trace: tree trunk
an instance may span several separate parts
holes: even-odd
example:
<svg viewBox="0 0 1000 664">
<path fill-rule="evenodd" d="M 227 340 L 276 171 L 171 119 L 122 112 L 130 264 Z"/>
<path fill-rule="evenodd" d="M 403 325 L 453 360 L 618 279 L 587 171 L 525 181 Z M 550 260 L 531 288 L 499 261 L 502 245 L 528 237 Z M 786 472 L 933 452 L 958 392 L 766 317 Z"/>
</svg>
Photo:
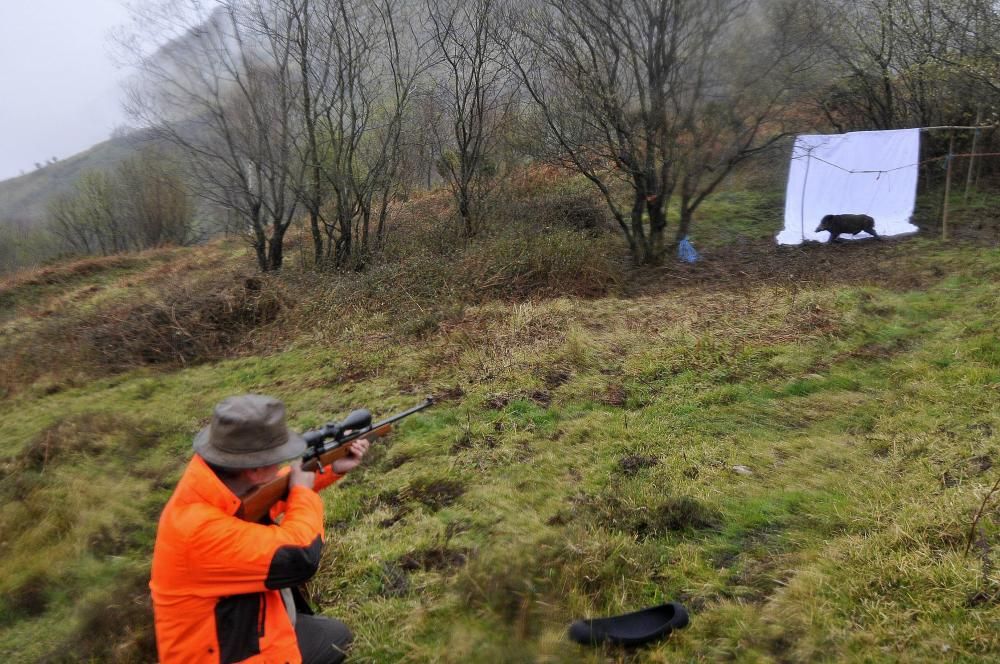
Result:
<svg viewBox="0 0 1000 664">
<path fill-rule="evenodd" d="M 334 254 L 334 259 L 337 266 L 341 266 L 346 265 L 351 256 L 353 250 L 352 241 L 352 229 L 351 216 L 347 210 L 341 209 L 339 212 L 339 217 L 340 235 L 337 239 Z"/>
<path fill-rule="evenodd" d="M 684 238 L 688 236 L 691 222 L 693 217 L 693 211 L 683 200 L 680 207 L 680 216 L 679 225 L 675 237 L 675 242 L 679 244 Z"/>
<path fill-rule="evenodd" d="M 268 272 L 270 267 L 266 249 L 266 239 L 262 232 L 256 234 L 254 245 L 253 244 L 259 268 L 261 272 Z"/>
<path fill-rule="evenodd" d="M 893 81 L 892 77 L 887 68 L 883 68 L 882 81 L 883 90 L 885 97 L 885 103 L 883 113 L 883 129 L 890 129 L 894 128 L 895 124 Z"/>
<path fill-rule="evenodd" d="M 465 189 L 459 189 L 459 212 L 463 222 L 465 234 L 466 238 L 470 238 L 474 235 L 474 230 L 471 217 L 470 203 L 468 194 Z"/>
<path fill-rule="evenodd" d="M 281 269 L 283 260 L 283 239 L 286 227 L 279 225 L 274 225 L 273 231 L 268 248 L 268 259 L 270 270 L 277 271 Z"/>
<path fill-rule="evenodd" d="M 321 184 L 322 173 L 318 155 L 318 141 L 316 127 L 316 111 L 311 82 L 309 49 L 312 41 L 310 34 L 310 13 L 309 0 L 305 0 L 300 6 L 291 5 L 292 14 L 288 17 L 296 24 L 292 39 L 297 49 L 295 56 L 301 78 L 302 116 L 305 120 L 306 136 L 306 152 L 305 157 L 308 170 L 308 190 L 306 194 L 306 206 L 309 212 L 310 229 L 314 245 L 314 260 L 317 267 L 322 263 L 324 247 L 320 227 L 320 207 L 322 203 Z"/>
<path fill-rule="evenodd" d="M 650 263 L 659 263 L 662 258 L 664 244 L 663 239 L 667 221 L 662 197 L 657 197 L 647 202 L 647 207 L 650 219 Z"/>
<path fill-rule="evenodd" d="M 651 248 L 644 229 L 643 217 L 646 207 L 644 189 L 640 187 L 635 189 L 633 203 L 630 216 L 631 226 L 630 232 L 631 236 L 630 246 L 634 246 L 633 257 L 636 264 L 649 264 L 651 260 Z"/>
<path fill-rule="evenodd" d="M 311 235 L 314 243 L 314 255 L 315 265 L 318 266 L 322 263 L 323 257 L 323 239 L 320 231 L 318 210 L 314 209 L 310 209 L 309 214 Z"/>
<path fill-rule="evenodd" d="M 364 205 L 362 213 L 362 223 L 361 244 L 362 252 L 366 254 L 369 248 L 369 232 L 371 217 L 371 203 L 370 201 Z"/>
<path fill-rule="evenodd" d="M 380 251 L 384 246 L 385 224 L 387 218 L 390 200 L 390 186 L 388 183 L 383 190 L 381 195 L 379 212 L 378 213 L 378 223 L 376 235 L 376 245 Z"/>
<path fill-rule="evenodd" d="M 337 245 L 336 242 L 336 227 L 328 224 L 325 228 L 326 238 L 326 244 L 324 248 L 324 268 L 335 263 L 335 258 L 334 253 Z"/>
<path fill-rule="evenodd" d="M 267 255 L 267 241 L 266 230 L 262 225 L 260 216 L 260 205 L 252 204 L 250 208 L 250 217 L 253 233 L 253 246 L 257 260 L 259 269 L 263 272 L 269 271 L 269 263 Z"/>
</svg>

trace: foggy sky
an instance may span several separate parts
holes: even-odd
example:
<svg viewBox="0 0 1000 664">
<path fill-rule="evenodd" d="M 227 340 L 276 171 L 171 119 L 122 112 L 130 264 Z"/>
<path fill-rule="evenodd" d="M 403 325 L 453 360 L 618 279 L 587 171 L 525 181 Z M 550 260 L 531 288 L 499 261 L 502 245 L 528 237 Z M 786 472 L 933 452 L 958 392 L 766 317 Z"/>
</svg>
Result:
<svg viewBox="0 0 1000 664">
<path fill-rule="evenodd" d="M 0 0 L 0 180 L 17 176 L 21 170 L 31 173 L 35 162 L 44 162 L 53 157 L 64 159 L 108 138 L 112 129 L 124 121 L 118 81 L 125 74 L 114 66 L 110 53 L 109 32 L 126 21 L 127 13 L 122 0 Z"/>
</svg>

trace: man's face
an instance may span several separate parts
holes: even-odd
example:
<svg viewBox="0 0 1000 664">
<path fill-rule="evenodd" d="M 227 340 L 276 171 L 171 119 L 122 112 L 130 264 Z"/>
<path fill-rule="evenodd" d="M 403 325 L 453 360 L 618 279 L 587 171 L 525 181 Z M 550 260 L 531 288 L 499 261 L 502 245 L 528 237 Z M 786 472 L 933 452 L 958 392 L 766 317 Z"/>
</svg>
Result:
<svg viewBox="0 0 1000 664">
<path fill-rule="evenodd" d="M 280 463 L 272 465 L 258 468 L 248 469 L 246 472 L 247 479 L 256 486 L 269 482 L 277 477 L 280 467 Z"/>
</svg>

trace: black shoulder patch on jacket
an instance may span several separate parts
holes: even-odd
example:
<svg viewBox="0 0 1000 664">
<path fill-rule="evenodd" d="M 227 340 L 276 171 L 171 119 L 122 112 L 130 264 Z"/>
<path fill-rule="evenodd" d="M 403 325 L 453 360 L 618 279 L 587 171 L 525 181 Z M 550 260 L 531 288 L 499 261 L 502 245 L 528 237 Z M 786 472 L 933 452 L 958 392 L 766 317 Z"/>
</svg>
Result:
<svg viewBox="0 0 1000 664">
<path fill-rule="evenodd" d="M 215 607 L 216 630 L 221 664 L 240 662 L 252 656 L 260 654 L 260 640 L 264 634 L 266 603 L 263 599 L 263 593 L 253 593 L 220 598 Z"/>
<path fill-rule="evenodd" d="M 305 581 L 312 577 L 318 569 L 322 548 L 322 538 L 318 535 L 309 546 L 305 547 L 288 546 L 280 547 L 275 553 L 270 564 L 265 584 L 268 589 L 278 589 L 293 586 Z"/>
</svg>

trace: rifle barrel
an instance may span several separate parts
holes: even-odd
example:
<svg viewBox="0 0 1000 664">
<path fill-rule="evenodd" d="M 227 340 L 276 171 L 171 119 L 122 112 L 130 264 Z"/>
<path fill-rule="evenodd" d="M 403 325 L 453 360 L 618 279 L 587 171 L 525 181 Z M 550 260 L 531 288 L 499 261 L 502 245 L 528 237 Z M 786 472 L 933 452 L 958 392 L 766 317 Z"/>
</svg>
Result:
<svg viewBox="0 0 1000 664">
<path fill-rule="evenodd" d="M 330 443 L 312 449 L 304 455 L 303 460 L 315 459 L 328 452 L 384 427 L 392 424 L 410 415 L 425 409 L 434 404 L 434 397 L 428 396 L 423 403 L 363 428 L 337 438 Z"/>
<path fill-rule="evenodd" d="M 433 405 L 434 397 L 428 396 L 423 403 L 371 425 L 338 437 L 329 444 L 319 447 L 311 445 L 309 450 L 302 456 L 303 466 L 310 470 L 317 465 L 320 458 L 334 452 L 326 459 L 327 463 L 347 454 L 346 444 L 375 432 L 387 433 L 392 424 L 410 415 Z M 236 514 L 240 518 L 251 521 L 258 521 L 263 518 L 274 503 L 286 497 L 288 492 L 288 475 L 283 475 L 269 482 L 253 489 L 241 497 L 241 503 Z M 344 449 L 343 453 L 336 452 L 338 449 Z"/>
</svg>

